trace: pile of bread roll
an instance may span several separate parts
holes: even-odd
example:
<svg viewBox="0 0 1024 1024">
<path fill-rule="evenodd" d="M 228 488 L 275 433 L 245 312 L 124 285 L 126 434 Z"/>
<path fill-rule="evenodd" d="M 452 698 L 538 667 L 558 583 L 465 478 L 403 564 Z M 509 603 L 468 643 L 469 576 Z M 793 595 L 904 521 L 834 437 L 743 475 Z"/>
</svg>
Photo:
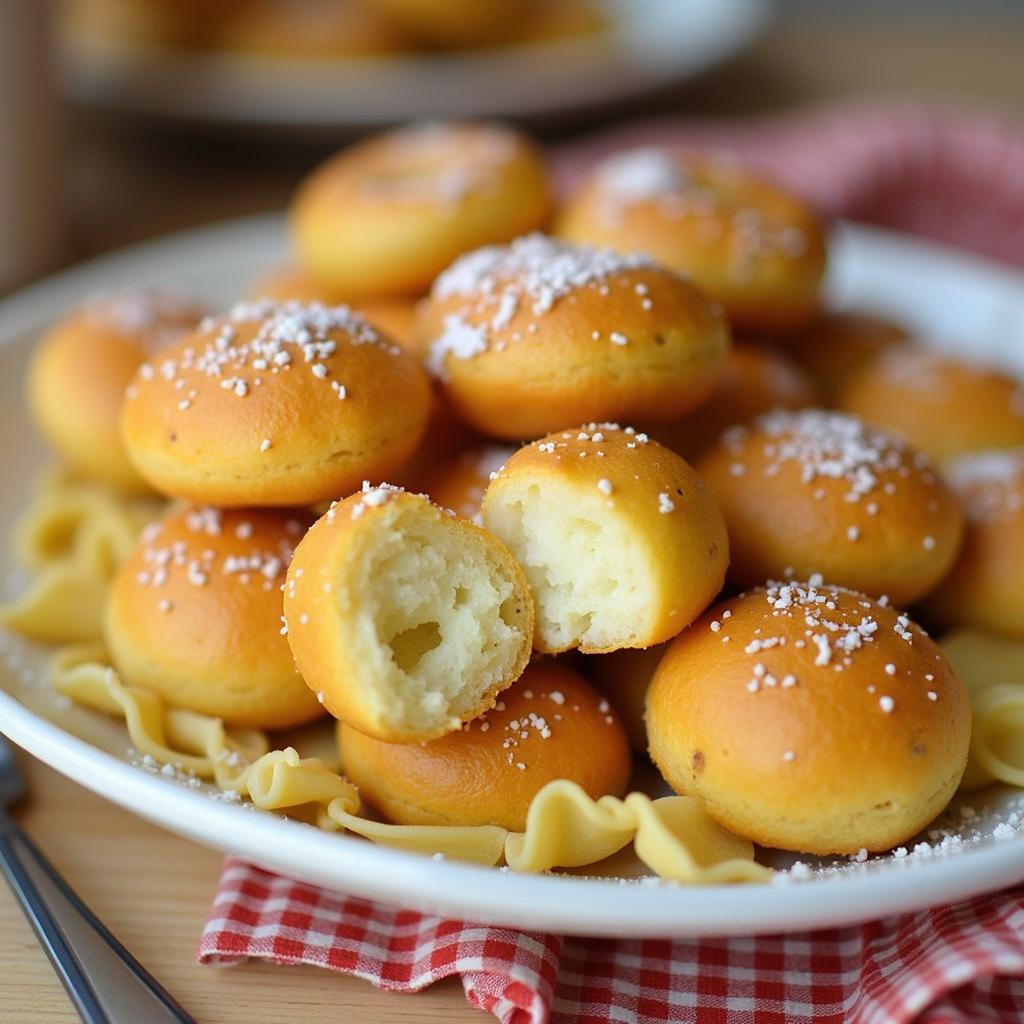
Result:
<svg viewBox="0 0 1024 1024">
<path fill-rule="evenodd" d="M 386 56 L 583 40 L 601 40 L 608 18 L 599 0 L 342 0 L 75 0 L 62 0 L 61 11 L 65 28 L 71 35 L 164 50 L 315 59 Z"/>
<path fill-rule="evenodd" d="M 610 156 L 561 202 L 555 199 L 542 153 L 515 130 L 490 124 L 420 124 L 382 134 L 342 151 L 301 184 L 290 213 L 296 265 L 270 275 L 225 313 L 205 317 L 166 296 L 116 295 L 94 300 L 54 328 L 38 347 L 29 386 L 37 423 L 76 471 L 116 488 L 152 489 L 173 501 L 118 570 L 105 609 L 105 644 L 124 681 L 235 725 L 276 731 L 333 715 L 345 773 L 386 820 L 404 824 L 496 824 L 522 830 L 531 798 L 552 779 L 574 780 L 594 798 L 627 790 L 633 755 L 648 753 L 672 789 L 698 798 L 728 830 L 765 846 L 821 855 L 888 850 L 915 835 L 945 808 L 965 773 L 972 718 L 964 686 L 921 625 L 966 625 L 1024 637 L 1024 388 L 1004 372 L 945 356 L 874 316 L 821 309 L 826 231 L 804 204 L 725 159 L 651 147 Z"/>
</svg>

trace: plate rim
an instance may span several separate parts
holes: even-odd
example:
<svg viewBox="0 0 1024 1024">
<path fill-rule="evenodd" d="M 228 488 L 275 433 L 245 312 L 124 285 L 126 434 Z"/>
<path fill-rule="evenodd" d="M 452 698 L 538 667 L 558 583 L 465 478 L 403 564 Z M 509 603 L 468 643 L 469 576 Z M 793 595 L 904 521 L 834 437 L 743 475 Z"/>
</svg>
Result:
<svg viewBox="0 0 1024 1024">
<path fill-rule="evenodd" d="M 409 96 L 423 96 L 431 85 L 457 107 L 448 116 L 499 116 L 542 117 L 604 103 L 632 99 L 649 89 L 692 78 L 742 51 L 766 28 L 772 11 L 772 0 L 700 0 L 701 10 L 691 15 L 674 6 L 680 0 L 643 0 L 648 12 L 670 26 L 689 17 L 702 45 L 679 50 L 675 60 L 661 44 L 663 34 L 651 30 L 645 52 L 641 38 L 633 38 L 624 13 L 641 0 L 599 0 L 611 22 L 611 35 L 619 46 L 602 52 L 600 67 L 585 74 L 573 57 L 597 46 L 585 37 L 544 41 L 511 48 L 473 49 L 440 55 L 425 54 L 355 55 L 324 59 L 227 53 L 177 53 L 64 32 L 58 62 L 64 94 L 88 105 L 187 121 L 252 127 L 270 125 L 303 129 L 360 127 L 407 119 Z M 548 65 L 547 87 L 530 86 L 515 93 L 522 57 L 528 52 Z M 462 101 L 466 77 L 483 73 L 501 76 L 487 91 L 499 100 L 483 106 L 474 98 Z M 369 85 L 412 83 L 400 104 L 398 92 L 381 100 L 375 89 L 354 90 L 361 75 Z M 228 93 L 219 97 L 208 88 L 180 89 L 182 70 L 190 69 L 198 82 L 227 84 Z M 435 116 L 438 103 L 432 100 L 418 116 Z M 280 88 L 268 90 L 267 84 L 275 80 Z"/>
<path fill-rule="evenodd" d="M 0 732 L 64 775 L 145 819 L 207 845 L 243 856 L 272 870 L 368 898 L 470 920 L 565 934 L 647 937 L 725 936 L 801 930 L 852 923 L 948 902 L 1024 881 L 1024 836 L 933 859 L 885 865 L 861 874 L 778 885 L 691 887 L 511 873 L 382 848 L 355 837 L 327 833 L 262 812 L 225 803 L 138 768 L 36 714 L 6 691 L 0 691 Z M 72 267 L 0 300 L 0 347 L 5 347 L 79 299 L 85 289 L 134 281 L 156 283 L 155 274 L 181 262 L 198 276 L 197 253 L 208 265 L 264 267 L 283 242 L 283 215 L 274 213 L 221 222 L 157 238 Z M 1024 275 L 991 260 L 882 229 L 844 224 L 837 231 L 838 251 L 909 253 L 924 263 L 950 260 L 987 276 L 1024 306 Z M 277 843 L 285 848 L 268 858 L 265 851 Z"/>
</svg>

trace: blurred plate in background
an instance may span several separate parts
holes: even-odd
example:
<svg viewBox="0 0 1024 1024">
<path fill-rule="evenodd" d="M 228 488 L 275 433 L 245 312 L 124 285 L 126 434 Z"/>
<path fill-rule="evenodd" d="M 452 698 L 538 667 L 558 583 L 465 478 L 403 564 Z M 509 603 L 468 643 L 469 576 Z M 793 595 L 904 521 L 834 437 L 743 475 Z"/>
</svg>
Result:
<svg viewBox="0 0 1024 1024">
<path fill-rule="evenodd" d="M 97 107 L 182 120 L 244 125 L 343 128 L 371 126 L 417 117 L 542 116 L 630 99 L 694 76 L 738 53 L 757 35 L 768 19 L 769 0 L 601 0 L 606 25 L 596 32 L 487 49 L 324 56 L 287 56 L 222 50 L 179 50 L 135 43 L 65 25 L 61 43 L 61 74 L 65 93 L 77 101 Z"/>
</svg>

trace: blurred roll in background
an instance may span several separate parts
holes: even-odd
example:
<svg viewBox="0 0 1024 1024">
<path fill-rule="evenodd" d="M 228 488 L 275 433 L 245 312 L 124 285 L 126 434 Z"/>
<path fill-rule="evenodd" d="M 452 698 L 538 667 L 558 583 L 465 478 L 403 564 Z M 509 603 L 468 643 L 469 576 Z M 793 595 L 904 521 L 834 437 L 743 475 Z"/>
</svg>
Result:
<svg viewBox="0 0 1024 1024">
<path fill-rule="evenodd" d="M 0 289 L 5 291 L 59 265 L 178 228 L 285 206 L 296 179 L 342 145 L 379 128 L 416 118 L 508 118 L 553 144 L 564 180 L 611 144 L 601 131 L 628 122 L 631 134 L 611 136 L 615 143 L 670 140 L 734 150 L 825 210 L 888 223 L 886 205 L 929 226 L 937 221 L 927 195 L 911 210 L 896 178 L 922 156 L 922 138 L 939 151 L 940 164 L 960 149 L 970 152 L 948 175 L 991 180 L 993 167 L 1016 167 L 1020 148 L 999 149 L 984 133 L 1018 139 L 1023 94 L 1018 73 L 1024 6 L 1014 0 L 852 0 L 417 0 L 12 0 L 0 5 Z M 1023 259 L 1020 241 L 991 239 L 1006 213 L 996 185 L 996 202 L 968 225 L 952 223 L 937 235 L 1013 262 Z M 792 170 L 791 145 L 806 147 L 811 170 Z M 840 170 L 830 177 L 821 166 L 829 160 Z M 853 180 L 847 160 L 860 161 Z"/>
</svg>

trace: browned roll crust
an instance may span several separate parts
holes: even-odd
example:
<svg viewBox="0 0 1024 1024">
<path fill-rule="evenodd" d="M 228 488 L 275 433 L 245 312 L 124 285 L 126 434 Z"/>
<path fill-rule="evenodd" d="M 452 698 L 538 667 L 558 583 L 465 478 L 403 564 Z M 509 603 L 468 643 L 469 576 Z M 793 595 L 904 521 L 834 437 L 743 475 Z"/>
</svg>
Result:
<svg viewBox="0 0 1024 1024">
<path fill-rule="evenodd" d="M 837 396 L 837 405 L 873 424 L 900 434 L 916 447 L 940 463 L 965 452 L 988 449 L 1024 446 L 1024 385 L 1001 371 L 957 359 L 925 347 L 901 346 L 874 357 L 848 380 Z"/>
<path fill-rule="evenodd" d="M 425 498 L 386 485 L 365 490 L 333 506 L 303 537 L 290 567 L 284 601 L 290 646 L 304 677 L 334 717 L 387 742 L 413 742 L 442 736 L 494 706 L 499 693 L 521 675 L 530 657 L 534 608 L 523 572 L 500 541 L 466 520 L 445 512 Z"/>
<path fill-rule="evenodd" d="M 786 346 L 793 356 L 816 381 L 827 403 L 831 405 L 855 374 L 869 361 L 884 351 L 909 344 L 910 340 L 908 332 L 898 324 L 878 316 L 864 313 L 844 311 L 828 311 L 822 313 L 805 327 L 786 339 Z"/>
<path fill-rule="evenodd" d="M 670 638 L 700 614 L 721 588 L 729 555 L 724 521 L 710 494 L 692 468 L 682 458 L 638 432 L 611 424 L 593 424 L 556 434 L 518 450 L 495 475 L 485 492 L 482 510 L 484 525 L 507 544 L 526 572 L 537 608 L 535 648 L 551 653 L 576 648 L 588 653 L 652 646 Z"/>
<path fill-rule="evenodd" d="M 330 288 L 311 276 L 302 267 L 295 265 L 284 265 L 263 273 L 255 279 L 247 290 L 248 296 L 253 300 L 270 299 L 281 302 L 292 301 L 304 303 L 320 302 L 328 306 L 346 302 L 346 296 Z"/>
<path fill-rule="evenodd" d="M 539 151 L 528 139 L 509 128 L 495 125 L 421 123 L 384 133 L 346 149 L 315 170 L 300 186 L 291 209 L 291 222 L 295 248 L 304 269 L 324 286 L 353 299 L 421 293 L 459 254 L 485 244 L 506 241 L 545 225 L 551 202 L 547 176 Z"/>
<path fill-rule="evenodd" d="M 619 256 L 610 251 L 570 245 L 533 234 L 504 247 L 492 246 L 463 256 L 436 280 L 430 296 L 420 304 L 417 330 L 425 359 L 456 411 L 485 434 L 511 440 L 530 438 L 587 421 L 618 420 L 673 421 L 708 397 L 720 375 L 728 346 L 728 328 L 717 306 L 674 273 L 655 266 L 644 256 Z"/>
<path fill-rule="evenodd" d="M 616 153 L 602 161 L 562 211 L 557 233 L 572 241 L 608 246 L 623 252 L 646 252 L 660 263 L 690 276 L 695 283 L 720 301 L 736 330 L 777 333 L 796 329 L 811 320 L 818 311 L 820 287 L 827 259 L 823 225 L 805 204 L 729 162 L 687 157 L 673 149 L 649 147 Z"/>
<path fill-rule="evenodd" d="M 392 475 L 392 480 L 409 490 L 417 492 L 428 492 L 427 484 L 441 468 L 448 465 L 462 453 L 483 442 L 481 436 L 454 413 L 435 384 L 432 390 L 432 400 L 426 428 L 420 442 L 408 459 L 403 468 Z"/>
<path fill-rule="evenodd" d="M 267 298 L 278 301 L 319 302 L 329 306 L 346 302 L 346 296 L 337 293 L 326 287 L 298 267 L 279 268 L 260 277 L 250 289 L 252 298 L 257 300 Z M 359 303 L 356 311 L 380 331 L 411 352 L 414 348 L 415 300 L 409 297 L 367 299 Z"/>
<path fill-rule="evenodd" d="M 142 365 L 128 391 L 122 412 L 121 429 L 129 455 L 143 477 L 156 489 L 171 496 L 223 506 L 308 504 L 354 491 L 365 478 L 379 479 L 405 463 L 424 433 L 430 405 L 430 384 L 414 359 L 346 307 L 263 301 L 236 305 L 227 315 L 205 321 L 196 333 L 169 347 L 156 362 Z"/>
<path fill-rule="evenodd" d="M 480 46 L 504 41 L 523 21 L 532 21 L 538 0 L 488 0 L 482 3 L 477 0 L 363 0 L 370 10 L 380 14 L 424 44 L 446 47 Z"/>
<path fill-rule="evenodd" d="M 194 303 L 171 293 L 151 291 L 121 291 L 96 295 L 51 328 L 37 344 L 28 373 L 28 398 L 34 422 L 64 461 L 83 475 L 122 490 L 135 492 L 149 490 L 129 460 L 118 432 L 118 417 L 123 396 L 139 365 L 196 325 L 203 313 Z"/>
<path fill-rule="evenodd" d="M 638 752 L 646 753 L 648 745 L 644 719 L 647 691 L 654 674 L 667 648 L 667 643 L 644 649 L 626 649 L 588 657 L 585 664 L 588 677 L 621 716 L 632 747 Z"/>
<path fill-rule="evenodd" d="M 757 344 L 735 343 L 729 352 L 721 378 L 709 398 L 695 410 L 674 423 L 652 424 L 648 430 L 652 437 L 686 458 L 693 459 L 712 445 L 727 428 L 745 423 L 776 408 L 796 409 L 816 405 L 820 397 L 819 389 L 807 372 L 784 353 Z"/>
<path fill-rule="evenodd" d="M 415 336 L 416 302 L 410 299 L 366 299 L 359 304 L 358 312 L 377 329 L 400 344 L 405 350 L 415 353 L 417 349 Z"/>
<path fill-rule="evenodd" d="M 855 417 L 816 410 L 778 411 L 755 420 L 749 427 L 732 428 L 697 463 L 697 469 L 714 494 L 728 526 L 731 556 L 729 579 L 743 588 L 768 578 L 805 577 L 819 571 L 827 580 L 890 599 L 905 607 L 934 588 L 953 565 L 964 527 L 959 503 L 926 458 L 890 434 L 869 428 Z"/>
<path fill-rule="evenodd" d="M 343 724 L 338 729 L 343 770 L 367 800 L 394 822 L 401 824 L 476 825 L 492 824 L 522 832 L 531 800 L 549 782 L 563 778 L 578 783 L 592 798 L 624 794 L 630 774 L 630 755 L 625 733 L 615 712 L 578 674 L 548 659 L 534 662 L 514 685 L 505 691 L 495 707 L 451 734 L 422 744 L 395 744 L 373 739 Z"/>
<path fill-rule="evenodd" d="M 647 726 L 651 755 L 675 790 L 704 799 L 710 813 L 729 830 L 765 846 L 823 855 L 885 850 L 913 837 L 943 810 L 956 789 L 965 768 L 970 734 L 970 711 L 966 691 L 928 635 L 896 611 L 856 593 L 815 582 L 769 585 L 716 606 L 672 642 L 647 695 Z"/>
<path fill-rule="evenodd" d="M 120 568 L 110 588 L 105 615 L 105 638 L 112 660 L 125 683 L 154 691 L 170 705 L 218 717 L 233 725 L 272 730 L 293 727 L 316 718 L 322 710 L 297 671 L 282 629 L 282 587 L 292 550 L 309 522 L 297 513 L 260 510 L 219 511 L 211 508 L 179 508 L 145 530 L 137 548 Z"/>
<path fill-rule="evenodd" d="M 236 1 L 237 10 L 224 23 L 217 37 L 217 45 L 226 51 L 288 58 L 378 55 L 396 53 L 411 48 L 408 36 L 369 4 L 356 0 L 268 0 L 247 0 L 239 6 Z"/>
<path fill-rule="evenodd" d="M 212 5 L 206 0 L 78 0 L 60 6 L 59 15 L 65 29 L 77 35 L 94 36 L 104 41 L 114 40 L 136 46 L 142 46 L 201 49 L 215 44 L 217 35 L 225 20 L 244 4 L 245 0 L 222 0 Z"/>
<path fill-rule="evenodd" d="M 966 521 L 964 541 L 953 569 L 924 605 L 923 614 L 943 627 L 973 626 L 1015 637 L 1024 637 L 1024 449 L 1004 449 L 965 454 L 946 465 L 946 478 L 962 502 Z"/>
<path fill-rule="evenodd" d="M 437 466 L 423 479 L 423 489 L 435 503 L 477 523 L 482 524 L 481 510 L 483 497 L 492 477 L 517 450 L 511 446 L 488 444 L 482 444 L 463 452 L 445 463 Z"/>
<path fill-rule="evenodd" d="M 504 33 L 500 43 L 505 46 L 542 43 L 566 40 L 604 45 L 607 41 L 606 32 L 609 26 L 609 13 L 600 0 L 526 0 L 529 7 L 528 14 Z"/>
</svg>

